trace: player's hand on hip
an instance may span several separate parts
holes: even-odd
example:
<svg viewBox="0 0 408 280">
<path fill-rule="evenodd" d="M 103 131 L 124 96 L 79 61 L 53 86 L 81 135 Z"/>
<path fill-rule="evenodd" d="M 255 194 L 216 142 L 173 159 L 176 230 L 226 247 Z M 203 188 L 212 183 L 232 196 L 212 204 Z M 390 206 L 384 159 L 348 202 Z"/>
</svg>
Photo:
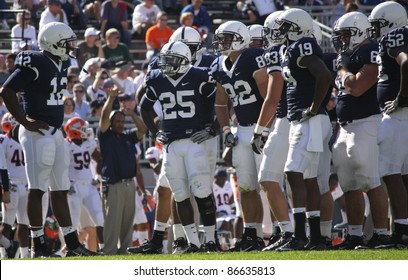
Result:
<svg viewBox="0 0 408 280">
<path fill-rule="evenodd" d="M 387 114 L 389 114 L 395 111 L 399 108 L 406 107 L 408 107 L 408 97 L 403 96 L 399 94 L 395 100 L 385 102 L 384 111 Z"/>
<path fill-rule="evenodd" d="M 44 135 L 44 132 L 41 130 L 47 130 L 49 129 L 49 125 L 43 121 L 39 120 L 34 120 L 28 119 L 28 122 L 24 124 L 25 129 L 26 129 L 33 132 L 37 132 L 41 134 L 42 135 Z"/>
<path fill-rule="evenodd" d="M 230 132 L 229 132 L 223 137 L 225 137 L 224 142 L 225 146 L 230 148 L 234 147 L 237 143 L 238 141 L 238 137 L 236 137 Z"/>
<path fill-rule="evenodd" d="M 6 204 L 11 202 L 10 196 L 10 192 L 9 191 L 5 191 L 2 196 L 2 202 L 5 203 L 6 203 Z"/>
</svg>

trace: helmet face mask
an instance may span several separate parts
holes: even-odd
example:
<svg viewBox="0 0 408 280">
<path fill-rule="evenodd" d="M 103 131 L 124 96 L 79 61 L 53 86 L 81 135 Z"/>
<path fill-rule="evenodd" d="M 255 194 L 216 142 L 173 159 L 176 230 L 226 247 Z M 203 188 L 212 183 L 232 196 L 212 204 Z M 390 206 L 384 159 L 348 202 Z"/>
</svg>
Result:
<svg viewBox="0 0 408 280">
<path fill-rule="evenodd" d="M 264 47 L 265 49 L 269 47 L 270 45 L 275 44 L 283 44 L 285 41 L 285 39 L 281 40 L 278 40 L 274 38 L 274 31 L 273 27 L 275 26 L 275 22 L 278 17 L 284 12 L 282 11 L 276 11 L 272 13 L 266 18 L 266 19 L 264 23 L 264 27 L 262 31 L 262 36 L 264 39 Z"/>
<path fill-rule="evenodd" d="M 164 45 L 160 53 L 159 57 L 159 61 L 158 63 L 161 70 L 165 75 L 172 76 L 185 73 L 189 69 L 191 61 L 191 52 L 188 46 L 182 42 L 178 41 L 179 42 L 170 42 Z"/>
<path fill-rule="evenodd" d="M 8 133 L 10 131 L 16 126 L 19 124 L 18 122 L 11 113 L 7 112 L 8 113 L 5 113 L 1 120 L 1 123 L 2 129 L 4 133 Z"/>
</svg>

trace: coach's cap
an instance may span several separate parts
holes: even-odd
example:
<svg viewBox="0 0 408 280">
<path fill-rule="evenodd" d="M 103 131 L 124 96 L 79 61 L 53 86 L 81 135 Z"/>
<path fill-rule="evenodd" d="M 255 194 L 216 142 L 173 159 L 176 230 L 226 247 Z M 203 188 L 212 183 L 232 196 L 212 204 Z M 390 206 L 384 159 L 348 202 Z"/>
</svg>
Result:
<svg viewBox="0 0 408 280">
<path fill-rule="evenodd" d="M 47 0 L 47 4 L 50 5 L 61 5 L 61 4 L 60 0 Z"/>
<path fill-rule="evenodd" d="M 225 169 L 217 169 L 215 172 L 214 177 L 222 177 L 227 178 L 227 173 Z"/>
<path fill-rule="evenodd" d="M 90 28 L 87 28 L 84 34 L 85 37 L 92 36 L 98 36 L 100 33 L 100 31 L 93 27 L 88 27 Z"/>
</svg>

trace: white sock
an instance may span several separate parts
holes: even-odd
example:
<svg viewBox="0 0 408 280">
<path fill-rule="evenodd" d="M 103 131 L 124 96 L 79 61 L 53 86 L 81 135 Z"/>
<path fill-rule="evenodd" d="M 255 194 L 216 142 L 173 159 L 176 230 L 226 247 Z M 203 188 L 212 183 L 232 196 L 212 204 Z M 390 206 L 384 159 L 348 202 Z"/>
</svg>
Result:
<svg viewBox="0 0 408 280">
<path fill-rule="evenodd" d="M 408 219 L 396 219 L 395 218 L 394 223 L 396 223 L 404 225 L 408 225 Z"/>
<path fill-rule="evenodd" d="M 363 236 L 363 225 L 348 225 L 348 231 L 349 235 L 359 236 Z"/>
<path fill-rule="evenodd" d="M 313 218 L 320 217 L 320 211 L 318 210 L 316 211 L 307 211 L 306 213 L 306 217 L 309 218 Z"/>
<path fill-rule="evenodd" d="M 194 223 L 189 225 L 183 226 L 184 231 L 187 238 L 189 244 L 190 243 L 195 245 L 199 248 L 201 246 L 198 235 L 196 226 Z"/>
<path fill-rule="evenodd" d="M 341 213 L 342 219 L 342 223 L 348 223 L 348 221 L 346 211 L 342 210 L 340 211 Z"/>
<path fill-rule="evenodd" d="M 181 237 L 185 238 L 185 232 L 184 232 L 182 224 L 181 223 L 179 224 L 173 224 L 173 230 L 174 240 L 175 240 Z"/>
<path fill-rule="evenodd" d="M 11 241 L 3 235 L 1 235 L 0 238 L 0 244 L 3 246 L 1 247 L 8 248 L 11 246 Z"/>
<path fill-rule="evenodd" d="M 163 252 L 164 254 L 168 254 L 169 253 L 168 248 L 168 240 L 163 240 Z"/>
<path fill-rule="evenodd" d="M 378 234 L 379 235 L 388 235 L 388 231 L 387 228 L 375 228 L 374 227 L 373 232 Z"/>
<path fill-rule="evenodd" d="M 280 229 L 281 227 L 281 232 L 289 232 L 293 233 L 294 231 L 294 229 L 292 223 L 289 221 L 281 221 L 283 222 L 278 222 Z"/>
<path fill-rule="evenodd" d="M 205 235 L 205 241 L 206 243 L 211 242 L 209 241 L 215 242 L 215 225 L 211 226 L 205 226 L 203 227 Z"/>
<path fill-rule="evenodd" d="M 4 247 L 0 247 L 0 257 L 3 259 L 7 259 L 8 257 L 6 250 Z"/>
<path fill-rule="evenodd" d="M 66 227 L 61 227 L 61 230 L 64 236 L 68 235 L 70 233 L 75 232 L 75 228 L 72 227 L 74 226 L 70 226 Z"/>
<path fill-rule="evenodd" d="M 31 236 L 32 238 L 36 238 L 44 235 L 44 231 L 43 228 L 39 228 L 41 229 L 31 230 Z"/>
<path fill-rule="evenodd" d="M 100 243 L 98 244 L 99 250 L 103 250 L 104 248 L 104 243 Z"/>
<path fill-rule="evenodd" d="M 244 228 L 255 228 L 256 230 L 257 226 L 257 223 L 245 223 L 244 221 Z"/>
<path fill-rule="evenodd" d="M 262 240 L 263 236 L 263 227 L 262 223 L 257 223 L 256 227 L 257 233 L 257 237 L 260 237 Z"/>
<path fill-rule="evenodd" d="M 139 239 L 139 243 L 141 244 L 145 243 L 148 239 L 148 231 L 138 231 Z"/>
<path fill-rule="evenodd" d="M 28 247 L 21 247 L 19 248 L 20 252 L 20 257 L 23 258 L 28 258 L 30 257 Z"/>
<path fill-rule="evenodd" d="M 320 224 L 321 235 L 324 237 L 329 238 L 331 238 L 332 221 L 333 220 L 328 220 L 330 221 L 321 221 Z"/>
<path fill-rule="evenodd" d="M 167 223 L 159 222 L 155 220 L 154 225 L 154 230 L 160 231 L 164 232 L 165 231 L 167 227 Z"/>
</svg>

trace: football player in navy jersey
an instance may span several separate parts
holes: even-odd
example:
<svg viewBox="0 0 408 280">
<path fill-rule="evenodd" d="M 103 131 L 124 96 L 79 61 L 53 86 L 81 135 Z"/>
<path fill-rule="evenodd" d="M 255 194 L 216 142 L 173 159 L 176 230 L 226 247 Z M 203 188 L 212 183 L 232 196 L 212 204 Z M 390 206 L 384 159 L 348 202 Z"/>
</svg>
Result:
<svg viewBox="0 0 408 280">
<path fill-rule="evenodd" d="M 146 92 L 141 101 L 141 114 L 149 130 L 164 147 L 165 154 L 163 162 L 164 173 L 168 180 L 177 206 L 177 210 L 190 246 L 184 252 L 211 251 L 217 251 L 214 237 L 215 229 L 215 206 L 212 193 L 211 176 L 207 153 L 204 146 L 193 142 L 190 138 L 194 133 L 203 129 L 201 114 L 203 113 L 200 107 L 201 101 L 201 95 L 211 97 L 215 91 L 215 85 L 211 80 L 207 70 L 191 66 L 191 52 L 187 45 L 181 42 L 170 42 L 163 46 L 159 58 L 159 69 L 150 70 L 145 79 Z M 194 223 L 193 209 L 190 200 L 190 191 L 195 196 L 204 226 L 206 243 L 201 246 L 198 236 L 196 227 Z M 163 114 L 162 129 L 159 132 L 150 113 L 157 99 L 161 104 Z"/>
<path fill-rule="evenodd" d="M 292 199 L 295 224 L 295 233 L 289 242 L 276 250 L 280 251 L 301 250 L 305 248 L 318 250 L 326 248 L 325 241 L 321 236 L 320 225 L 320 195 L 317 180 L 317 173 L 319 158 L 323 151 L 325 139 L 330 138 L 331 128 L 329 119 L 321 104 L 327 92 L 331 79 L 330 73 L 323 61 L 322 51 L 313 35 L 313 27 L 312 18 L 304 10 L 292 8 L 284 12 L 275 20 L 274 33 L 275 39 L 287 39 L 287 48 L 283 59 L 282 68 L 283 75 L 287 83 L 287 101 L 288 119 L 290 123 L 289 148 L 288 156 L 285 165 L 285 173 L 292 191 Z M 308 244 L 305 229 L 305 220 L 307 216 L 310 228 L 310 240 Z"/>
<path fill-rule="evenodd" d="M 75 50 L 76 36 L 70 27 L 62 23 L 53 22 L 46 25 L 40 30 L 38 37 L 39 46 L 42 51 L 25 51 L 18 54 L 16 61 L 17 68 L 4 84 L 0 92 L 10 112 L 21 125 L 19 133 L 19 139 L 24 151 L 26 163 L 26 170 L 29 186 L 27 208 L 34 248 L 32 252 L 34 257 L 46 256 L 47 252 L 42 221 L 42 196 L 49 188 L 52 208 L 64 235 L 68 249 L 75 255 L 83 255 L 88 256 L 97 254 L 82 247 L 78 240 L 76 229 L 72 227 L 67 199 L 67 194 L 70 184 L 68 177 L 69 155 L 68 151 L 64 145 L 64 138 L 60 128 L 63 122 L 63 98 L 67 83 L 67 70 L 70 65 L 69 58 L 70 52 Z M 21 92 L 25 112 L 20 110 L 16 93 Z"/>
<path fill-rule="evenodd" d="M 286 197 L 283 191 L 284 171 L 284 167 L 289 147 L 288 139 L 289 135 L 289 122 L 286 117 L 287 113 L 286 98 L 286 85 L 282 75 L 281 58 L 285 50 L 285 46 L 282 41 L 272 39 L 272 27 L 276 19 L 283 11 L 276 11 L 268 16 L 265 22 L 263 32 L 263 40 L 266 49 L 264 55 L 267 66 L 268 76 L 268 89 L 251 141 L 253 151 L 258 154 L 262 154 L 262 159 L 258 175 L 258 180 L 262 188 L 266 192 L 270 208 L 280 228 L 281 234 L 272 235 L 268 245 L 263 251 L 271 251 L 285 244 L 293 234 L 293 227 L 288 214 L 288 205 Z M 271 134 L 269 131 L 271 124 L 273 118 Z"/>
<path fill-rule="evenodd" d="M 255 48 L 248 48 L 250 41 L 250 34 L 248 29 L 243 23 L 236 21 L 229 21 L 220 25 L 215 33 L 214 43 L 217 51 L 221 55 L 213 62 L 211 72 L 217 83 L 217 90 L 215 106 L 216 115 L 224 134 L 224 142 L 227 147 L 233 147 L 233 164 L 237 171 L 238 182 L 244 219 L 244 232 L 241 240 L 232 250 L 243 251 L 261 250 L 264 246 L 262 236 L 262 227 L 263 211 L 261 199 L 259 193 L 260 189 L 257 180 L 257 175 L 261 159 L 261 156 L 254 153 L 251 147 L 250 140 L 262 106 L 264 97 L 266 96 L 268 79 L 266 68 L 266 63 L 263 56 L 263 49 Z M 232 102 L 238 123 L 236 135 L 231 134 L 228 105 L 229 98 Z"/>
<path fill-rule="evenodd" d="M 366 16 L 359 12 L 353 12 L 343 15 L 334 25 L 333 44 L 339 51 L 337 62 L 338 73 L 336 80 L 336 84 L 339 89 L 338 100 L 336 108 L 337 117 L 341 127 L 338 137 L 333 147 L 333 163 L 338 175 L 340 184 L 345 195 L 348 223 L 348 234 L 344 242 L 334 247 L 341 249 L 370 248 L 381 248 L 390 246 L 389 237 L 387 227 L 388 200 L 384 189 L 381 185 L 379 173 L 379 150 L 377 142 L 378 129 L 381 119 L 380 109 L 377 100 L 377 79 L 378 70 L 376 61 L 378 53 L 378 45 L 369 39 L 369 32 L 371 27 Z M 367 245 L 364 244 L 363 235 L 364 205 L 363 190 L 368 195 L 374 226 L 374 235 Z"/>
<path fill-rule="evenodd" d="M 368 19 L 374 30 L 374 36 L 380 40 L 379 51 L 379 80 L 377 86 L 377 99 L 384 113 L 379 130 L 380 174 L 386 184 L 387 188 L 393 215 L 394 226 L 393 241 L 397 247 L 404 247 L 408 246 L 408 194 L 407 196 L 408 186 L 403 183 L 402 175 L 408 176 L 408 170 L 403 170 L 403 165 L 408 162 L 408 149 L 405 144 L 408 137 L 408 73 L 406 69 L 408 61 L 408 41 L 407 14 L 403 7 L 399 4 L 395 2 L 387 1 L 376 6 L 372 11 Z"/>
</svg>

